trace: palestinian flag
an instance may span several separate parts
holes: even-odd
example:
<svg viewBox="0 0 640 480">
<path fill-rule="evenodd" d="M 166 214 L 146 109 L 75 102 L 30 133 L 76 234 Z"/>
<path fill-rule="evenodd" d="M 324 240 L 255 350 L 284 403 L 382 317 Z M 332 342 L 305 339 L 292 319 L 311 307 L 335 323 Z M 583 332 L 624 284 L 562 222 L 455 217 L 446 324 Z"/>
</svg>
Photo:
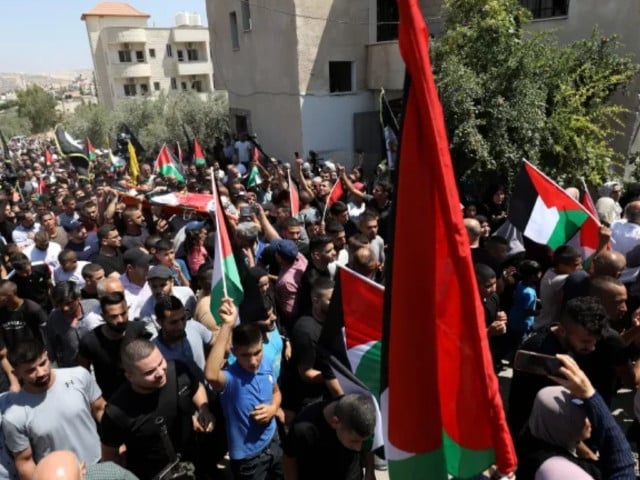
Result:
<svg viewBox="0 0 640 480">
<path fill-rule="evenodd" d="M 333 355 L 330 364 L 345 393 L 371 393 L 377 403 L 380 397 L 380 383 L 383 305 L 384 299 L 384 288 L 368 279 L 347 268 L 339 267 L 334 291 L 329 308 L 329 317 L 334 322 L 328 329 L 334 340 L 342 338 L 339 327 L 344 326 L 344 338 L 346 342 L 346 352 L 344 352 L 345 343 L 328 342 L 327 346 Z M 381 415 L 376 427 L 372 448 L 375 449 L 383 445 Z"/>
<path fill-rule="evenodd" d="M 433 77 L 429 54 L 429 35 L 417 0 L 399 0 L 399 46 L 411 83 L 405 103 L 400 156 L 398 164 L 396 199 L 393 203 L 395 224 L 390 259 L 387 263 L 383 333 L 382 409 L 386 419 L 385 451 L 389 464 L 389 475 L 392 480 L 427 478 L 437 480 L 448 480 L 448 475 L 468 479 L 496 463 L 501 473 L 509 474 L 515 471 L 516 459 L 503 408 L 489 350 L 483 308 L 477 289 L 468 239 L 463 223 L 442 109 Z M 413 250 L 401 247 L 412 239 L 422 237 L 425 247 L 417 257 Z M 416 272 L 428 272 L 432 281 L 416 281 Z"/>
<path fill-rule="evenodd" d="M 86 141 L 86 151 L 89 161 L 95 161 L 95 160 L 97 156 L 95 149 L 92 144 L 89 138 L 87 138 Z"/>
<path fill-rule="evenodd" d="M 244 294 L 238 270 L 233 253 L 225 220 L 224 210 L 221 204 L 216 182 L 212 172 L 212 178 L 213 200 L 212 205 L 215 216 L 216 224 L 216 230 L 215 251 L 213 262 L 212 285 L 210 307 L 212 315 L 218 324 L 222 323 L 218 316 L 218 312 L 222 298 L 227 297 L 232 298 L 236 306 L 240 306 Z"/>
<path fill-rule="evenodd" d="M 344 190 L 342 182 L 339 178 L 334 184 L 326 201 L 325 207 L 323 213 L 322 220 L 324 221 L 326 217 L 326 213 L 329 208 L 344 195 Z"/>
<path fill-rule="evenodd" d="M 197 140 L 197 139 L 194 138 L 193 143 L 193 152 L 194 150 L 193 159 L 194 165 L 198 166 L 202 166 L 206 165 L 206 159 L 201 147 Z"/>
<path fill-rule="evenodd" d="M 246 187 L 249 188 L 253 187 L 261 183 L 262 181 L 261 176 L 260 178 L 258 167 L 254 165 L 254 166 L 251 167 L 248 177 L 247 175 Z"/>
<path fill-rule="evenodd" d="M 70 161 L 76 170 L 79 176 L 87 176 L 90 162 L 84 147 L 76 140 L 67 133 L 62 126 L 58 125 L 55 129 L 54 136 L 58 151 L 61 156 L 69 158 Z"/>
<path fill-rule="evenodd" d="M 154 164 L 154 173 L 163 175 L 164 177 L 173 176 L 179 182 L 184 182 L 184 177 L 177 165 L 166 144 L 164 144 L 161 149 Z"/>
<path fill-rule="evenodd" d="M 183 194 L 176 192 L 172 192 L 170 193 L 155 195 L 149 198 L 149 203 L 171 207 L 179 207 L 183 209 L 195 210 L 201 213 L 207 213 L 214 197 L 210 194 L 194 193 L 190 193 L 190 192 Z"/>
<path fill-rule="evenodd" d="M 296 184 L 293 181 L 290 170 L 289 168 L 287 172 L 288 177 L 287 182 L 288 180 L 288 187 L 290 196 L 290 200 L 291 216 L 295 217 L 298 215 L 300 207 L 299 194 Z"/>
<path fill-rule="evenodd" d="M 598 238 L 599 222 L 579 203 L 529 162 L 524 161 L 521 169 L 516 179 L 507 219 L 529 239 L 537 243 L 545 245 L 554 250 L 560 246 L 565 244 L 581 230 L 588 234 L 581 241 L 585 248 L 595 250 L 598 246 Z"/>
</svg>

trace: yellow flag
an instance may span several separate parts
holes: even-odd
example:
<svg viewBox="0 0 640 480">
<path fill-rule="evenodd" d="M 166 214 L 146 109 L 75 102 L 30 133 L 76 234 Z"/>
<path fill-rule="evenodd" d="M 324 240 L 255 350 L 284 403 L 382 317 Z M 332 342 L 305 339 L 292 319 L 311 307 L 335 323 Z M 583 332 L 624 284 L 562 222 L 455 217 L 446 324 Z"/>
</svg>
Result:
<svg viewBox="0 0 640 480">
<path fill-rule="evenodd" d="M 128 144 L 129 162 L 129 174 L 133 183 L 133 184 L 137 184 L 137 179 L 139 175 L 140 170 L 135 150 L 131 142 L 129 140 Z"/>
</svg>

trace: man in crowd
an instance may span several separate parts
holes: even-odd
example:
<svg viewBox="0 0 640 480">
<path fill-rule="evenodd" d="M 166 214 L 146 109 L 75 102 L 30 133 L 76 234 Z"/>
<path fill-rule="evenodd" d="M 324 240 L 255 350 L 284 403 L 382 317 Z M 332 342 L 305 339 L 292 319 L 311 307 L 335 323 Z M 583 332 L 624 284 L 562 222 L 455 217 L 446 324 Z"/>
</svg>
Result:
<svg viewBox="0 0 640 480">
<path fill-rule="evenodd" d="M 17 293 L 19 297 L 31 300 L 40 305 L 48 312 L 51 308 L 51 299 L 50 295 L 52 287 L 52 275 L 48 266 L 44 264 L 32 264 L 25 254 L 20 252 L 10 255 L 10 264 L 13 269 L 13 273 L 8 276 L 17 287 Z"/>
<path fill-rule="evenodd" d="M 84 266 L 81 271 L 81 274 L 84 281 L 84 286 L 81 288 L 80 293 L 82 299 L 98 299 L 97 286 L 100 281 L 105 278 L 105 272 L 102 266 L 96 263 L 89 263 Z"/>
<path fill-rule="evenodd" d="M 21 382 L 22 389 L 10 399 L 8 407 L 4 414 L 2 425 L 8 449 L 13 453 L 17 470 L 23 479 L 33 478 L 36 464 L 49 453 L 56 450 L 72 450 L 82 462 L 92 465 L 101 460 L 100 444 L 96 429 L 96 422 L 100 422 L 104 411 L 105 403 L 98 386 L 88 371 L 80 367 L 52 369 L 44 345 L 36 339 L 22 341 L 9 353 L 9 360 Z"/>
<path fill-rule="evenodd" d="M 121 351 L 121 362 L 127 381 L 112 396 L 103 416 L 100 432 L 102 444 L 102 461 L 121 462 L 120 450 L 121 444 L 126 447 L 127 468 L 141 478 L 151 478 L 156 475 L 173 460 L 168 451 L 156 418 L 162 417 L 161 423 L 166 426 L 168 441 L 176 452 L 182 454 L 184 461 L 193 460 L 193 428 L 212 432 L 215 420 L 209 411 L 205 389 L 183 364 L 165 360 L 157 347 L 150 340 L 136 339 L 126 344 Z"/>
<path fill-rule="evenodd" d="M 91 261 L 102 266 L 106 276 L 114 275 L 117 276 L 124 272 L 124 262 L 122 253 L 120 249 L 121 243 L 121 237 L 115 225 L 111 224 L 105 224 L 98 229 L 97 233 L 100 249 L 97 255 L 93 257 Z"/>
<path fill-rule="evenodd" d="M 124 371 L 120 363 L 120 350 L 124 342 L 139 338 L 146 338 L 150 337 L 143 322 L 129 322 L 124 293 L 116 292 L 105 295 L 100 299 L 100 303 L 104 324 L 95 328 L 82 337 L 80 341 L 78 363 L 89 370 L 92 365 L 97 382 L 103 393 L 103 397 L 108 401 L 111 396 L 125 381 Z"/>
<path fill-rule="evenodd" d="M 124 288 L 129 312 L 129 318 L 136 319 L 140 317 L 142 307 L 151 295 L 151 290 L 147 281 L 147 275 L 149 271 L 149 266 L 153 257 L 138 247 L 127 250 L 123 256 L 125 270 L 120 279 Z"/>
<path fill-rule="evenodd" d="M 59 265 L 59 261 L 58 257 L 62 249 L 59 244 L 50 242 L 49 234 L 45 230 L 40 230 L 34 234 L 34 243 L 26 247 L 23 252 L 29 259 L 31 263 L 38 262 L 45 263 L 53 269 L 57 268 Z"/>
</svg>

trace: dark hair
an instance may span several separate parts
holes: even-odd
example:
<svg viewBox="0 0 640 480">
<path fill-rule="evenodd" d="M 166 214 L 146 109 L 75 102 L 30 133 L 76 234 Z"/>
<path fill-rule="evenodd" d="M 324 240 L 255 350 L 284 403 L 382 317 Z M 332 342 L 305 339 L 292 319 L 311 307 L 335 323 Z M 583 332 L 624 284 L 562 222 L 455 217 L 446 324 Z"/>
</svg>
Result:
<svg viewBox="0 0 640 480">
<path fill-rule="evenodd" d="M 156 248 L 157 243 L 162 239 L 160 235 L 154 234 L 155 235 L 150 235 L 144 242 L 144 247 L 148 250 L 155 248 Z"/>
<path fill-rule="evenodd" d="M 479 263 L 475 264 L 474 268 L 477 282 L 479 283 L 483 283 L 493 278 L 496 278 L 496 272 L 492 268 L 485 264 Z"/>
<path fill-rule="evenodd" d="M 360 215 L 359 222 L 361 224 L 375 220 L 379 220 L 379 214 L 376 212 L 372 210 L 366 210 Z"/>
<path fill-rule="evenodd" d="M 87 208 L 96 207 L 98 207 L 97 206 L 96 202 L 91 199 L 89 199 L 83 203 L 82 208 L 83 210 Z"/>
<path fill-rule="evenodd" d="M 122 366 L 125 371 L 130 371 L 136 362 L 145 359 L 150 356 L 152 352 L 156 349 L 156 345 L 148 339 L 139 338 L 128 342 L 124 342 L 120 351 L 120 355 Z"/>
<path fill-rule="evenodd" d="M 161 239 L 156 243 L 155 247 L 157 252 L 173 250 L 173 245 L 169 240 L 163 239 Z"/>
<path fill-rule="evenodd" d="M 318 297 L 319 292 L 329 290 L 335 288 L 335 283 L 331 278 L 327 277 L 321 276 L 314 281 L 312 285 L 312 297 Z"/>
<path fill-rule="evenodd" d="M 22 364 L 34 362 L 40 358 L 46 351 L 45 347 L 42 341 L 35 339 L 24 339 L 19 342 L 12 348 L 8 352 L 8 359 L 10 364 L 15 368 Z"/>
<path fill-rule="evenodd" d="M 104 269 L 102 265 L 95 263 L 89 263 L 82 268 L 81 273 L 82 277 L 86 279 L 90 277 L 99 271 Z"/>
<path fill-rule="evenodd" d="M 327 223 L 325 227 L 325 232 L 328 234 L 335 234 L 340 233 L 345 231 L 344 226 L 337 221 L 333 220 L 332 220 L 328 222 Z"/>
<path fill-rule="evenodd" d="M 392 187 L 391 183 L 384 181 L 379 181 L 374 185 L 381 187 L 385 194 L 391 195 L 393 191 L 393 187 Z"/>
<path fill-rule="evenodd" d="M 254 345 L 258 343 L 262 343 L 262 332 L 259 326 L 253 323 L 242 323 L 234 328 L 232 334 L 232 343 L 233 347 L 246 347 Z"/>
<path fill-rule="evenodd" d="M 61 304 L 76 300 L 80 298 L 80 294 L 76 283 L 72 281 L 63 281 L 57 283 L 54 287 L 52 291 L 52 295 L 53 303 L 58 306 Z"/>
<path fill-rule="evenodd" d="M 300 221 L 297 218 L 293 217 L 287 217 L 282 223 L 282 228 L 286 230 L 287 229 L 291 227 L 301 227 Z"/>
<path fill-rule="evenodd" d="M 62 202 L 63 204 L 67 204 L 71 202 L 71 201 L 76 202 L 76 198 L 73 196 L 69 194 L 68 194 L 63 198 Z"/>
<path fill-rule="evenodd" d="M 100 242 L 108 236 L 112 231 L 117 230 L 116 226 L 112 224 L 105 224 L 101 226 L 100 226 L 97 232 L 97 235 Z"/>
<path fill-rule="evenodd" d="M 581 258 L 581 254 L 579 250 L 569 245 L 562 245 L 555 250 L 553 256 L 553 266 L 562 265 L 570 265 L 574 264 L 576 260 Z"/>
<path fill-rule="evenodd" d="M 347 205 L 343 202 L 338 200 L 332 204 L 329 210 L 330 210 L 331 215 L 337 216 L 347 211 L 348 211 L 348 209 Z"/>
<path fill-rule="evenodd" d="M 364 234 L 360 233 L 357 233 L 349 237 L 348 242 L 348 247 L 353 250 L 360 248 L 367 247 L 370 245 L 370 241 L 368 237 Z"/>
<path fill-rule="evenodd" d="M 165 311 L 176 311 L 184 308 L 182 301 L 174 295 L 162 295 L 156 300 L 156 304 L 154 310 L 158 322 L 162 322 L 165 317 Z"/>
<path fill-rule="evenodd" d="M 20 252 L 12 253 L 9 260 L 12 267 L 15 271 L 21 272 L 26 270 L 31 263 L 28 257 L 24 254 Z"/>
<path fill-rule="evenodd" d="M 522 260 L 517 266 L 517 270 L 521 277 L 525 278 L 529 278 L 537 276 L 542 270 L 542 268 L 539 263 L 533 260 Z"/>
<path fill-rule="evenodd" d="M 340 398 L 336 403 L 334 413 L 335 417 L 339 419 L 342 425 L 349 431 L 353 432 L 362 438 L 369 438 L 374 432 L 376 424 L 376 408 L 371 396 L 366 394 L 347 394 Z"/>
<path fill-rule="evenodd" d="M 507 239 L 501 236 L 497 235 L 493 235 L 486 239 L 484 245 L 485 249 L 497 246 L 509 246 L 509 243 Z"/>
<path fill-rule="evenodd" d="M 332 239 L 325 235 L 318 235 L 310 239 L 309 246 L 309 252 L 312 253 L 319 251 L 325 248 L 328 244 L 332 243 Z"/>
<path fill-rule="evenodd" d="M 125 301 L 125 296 L 123 292 L 111 292 L 113 293 L 108 293 L 104 295 L 100 296 L 99 300 L 102 311 L 104 312 L 106 306 L 112 305 L 116 305 L 120 304 Z"/>
<path fill-rule="evenodd" d="M 75 251 L 69 249 L 65 249 L 60 252 L 58 256 L 58 260 L 61 264 L 75 257 L 77 260 L 77 255 Z"/>
<path fill-rule="evenodd" d="M 603 329 L 608 326 L 608 319 L 606 311 L 598 298 L 591 296 L 586 297 L 580 297 L 569 300 L 564 307 L 561 317 L 560 323 L 565 326 L 569 321 L 582 327 L 597 338 L 601 337 Z"/>
<path fill-rule="evenodd" d="M 6 291 L 12 295 L 16 295 L 17 293 L 17 285 L 13 282 L 9 280 L 5 279 L 1 279 L 3 280 L 0 280 L 0 291 Z"/>
</svg>

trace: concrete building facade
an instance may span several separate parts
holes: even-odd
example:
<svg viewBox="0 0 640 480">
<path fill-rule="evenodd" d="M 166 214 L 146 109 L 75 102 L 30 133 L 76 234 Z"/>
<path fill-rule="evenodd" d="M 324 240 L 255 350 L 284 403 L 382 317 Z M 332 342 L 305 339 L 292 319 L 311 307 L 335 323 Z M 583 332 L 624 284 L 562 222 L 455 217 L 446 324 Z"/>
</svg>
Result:
<svg viewBox="0 0 640 480">
<path fill-rule="evenodd" d="M 207 28 L 200 25 L 199 16 L 181 13 L 176 16 L 177 26 L 168 28 L 149 28 L 148 23 L 150 16 L 125 3 L 103 2 L 81 16 L 86 25 L 94 67 L 98 99 L 101 103 L 112 109 L 118 101 L 129 98 L 154 96 L 163 91 L 193 90 L 203 96 L 213 92 L 213 69 L 210 55 L 209 34 Z"/>
<path fill-rule="evenodd" d="M 214 58 L 214 83 L 216 89 L 228 91 L 232 128 L 237 132 L 255 133 L 267 152 L 284 160 L 294 159 L 294 151 L 306 156 L 312 149 L 322 157 L 350 164 L 357 150 L 362 150 L 372 163 L 384 157 L 378 111 L 380 89 L 384 87 L 389 98 L 400 97 L 404 79 L 404 67 L 399 53 L 397 39 L 397 8 L 394 0 L 207 0 L 207 14 Z M 433 19 L 432 30 L 441 28 L 437 20 L 440 2 L 423 2 L 426 17 Z"/>
</svg>

